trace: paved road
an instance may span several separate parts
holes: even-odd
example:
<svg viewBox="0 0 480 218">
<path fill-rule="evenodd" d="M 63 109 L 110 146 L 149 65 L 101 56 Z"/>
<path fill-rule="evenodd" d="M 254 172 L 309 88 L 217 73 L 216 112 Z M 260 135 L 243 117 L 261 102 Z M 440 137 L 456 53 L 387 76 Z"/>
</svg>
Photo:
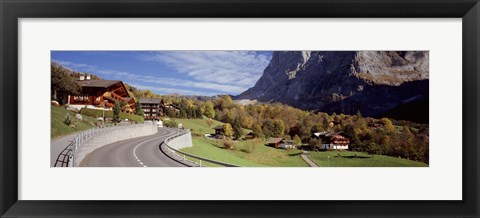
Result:
<svg viewBox="0 0 480 218">
<path fill-rule="evenodd" d="M 175 130 L 164 128 L 159 128 L 158 133 L 148 136 L 125 140 L 106 145 L 98 149 L 87 155 L 80 165 L 83 167 L 184 167 L 186 166 L 166 156 L 159 148 L 159 146 L 166 138 L 175 134 Z"/>
</svg>

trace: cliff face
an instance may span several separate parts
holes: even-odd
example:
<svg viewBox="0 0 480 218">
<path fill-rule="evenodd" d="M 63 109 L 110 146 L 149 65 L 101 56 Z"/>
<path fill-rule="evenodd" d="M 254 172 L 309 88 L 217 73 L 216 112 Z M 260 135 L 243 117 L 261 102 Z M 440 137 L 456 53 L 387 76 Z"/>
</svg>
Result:
<svg viewBox="0 0 480 218">
<path fill-rule="evenodd" d="M 428 51 L 280 51 L 273 53 L 271 62 L 264 71 L 262 76 L 253 87 L 235 97 L 237 99 L 256 99 L 263 102 L 279 102 L 303 109 L 321 111 L 329 113 L 334 112 L 338 113 L 353 114 L 360 110 L 364 116 L 379 117 L 392 110 L 402 105 L 416 101 L 428 101 L 429 57 Z M 412 115 L 413 120 L 419 120 Z M 395 114 L 388 115 L 395 118 Z M 426 109 L 428 115 L 428 103 Z"/>
</svg>

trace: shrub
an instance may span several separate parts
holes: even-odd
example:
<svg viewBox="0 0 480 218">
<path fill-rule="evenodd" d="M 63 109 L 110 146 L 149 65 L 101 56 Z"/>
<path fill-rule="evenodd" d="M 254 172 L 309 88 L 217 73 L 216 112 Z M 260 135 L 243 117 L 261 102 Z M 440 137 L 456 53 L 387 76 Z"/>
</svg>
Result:
<svg viewBox="0 0 480 218">
<path fill-rule="evenodd" d="M 71 116 L 67 113 L 63 122 L 68 126 L 72 123 L 72 121 Z"/>
<path fill-rule="evenodd" d="M 177 122 L 173 120 L 166 120 L 168 121 L 164 121 L 163 124 L 165 127 L 173 128 L 177 128 L 178 126 Z"/>
<path fill-rule="evenodd" d="M 232 140 L 230 139 L 227 139 L 223 140 L 223 148 L 225 149 L 234 150 L 234 145 Z"/>
<path fill-rule="evenodd" d="M 94 117 L 96 118 L 104 116 L 102 110 L 91 109 L 87 108 L 83 108 L 80 110 L 80 114 L 81 114 Z M 123 119 L 128 119 L 129 121 L 133 121 L 137 122 L 142 123 L 144 122 L 144 118 L 142 116 L 121 112 L 120 114 L 120 118 Z M 107 111 L 106 109 L 105 113 L 105 117 L 108 118 L 113 118 L 113 111 Z"/>
</svg>

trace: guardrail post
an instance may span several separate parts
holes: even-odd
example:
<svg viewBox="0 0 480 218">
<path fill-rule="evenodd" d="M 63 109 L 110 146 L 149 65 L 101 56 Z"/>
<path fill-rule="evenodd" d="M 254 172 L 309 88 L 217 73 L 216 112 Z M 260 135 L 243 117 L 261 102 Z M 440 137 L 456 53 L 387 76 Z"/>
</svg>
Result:
<svg viewBox="0 0 480 218">
<path fill-rule="evenodd" d="M 202 160 L 199 160 L 199 166 L 202 167 Z"/>
</svg>

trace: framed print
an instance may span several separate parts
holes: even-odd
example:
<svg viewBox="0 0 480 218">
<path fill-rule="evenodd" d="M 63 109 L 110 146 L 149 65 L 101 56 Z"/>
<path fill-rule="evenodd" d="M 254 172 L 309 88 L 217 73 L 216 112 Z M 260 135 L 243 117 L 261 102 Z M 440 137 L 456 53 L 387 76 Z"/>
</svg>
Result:
<svg viewBox="0 0 480 218">
<path fill-rule="evenodd" d="M 398 217 L 445 216 L 478 217 L 478 148 L 479 20 L 480 6 L 478 1 L 320 1 L 155 1 L 40 1 L 2 1 L 0 99 L 1 217 L 142 217 L 146 216 L 199 217 L 258 217 L 269 216 L 356 217 L 375 216 Z"/>
</svg>

